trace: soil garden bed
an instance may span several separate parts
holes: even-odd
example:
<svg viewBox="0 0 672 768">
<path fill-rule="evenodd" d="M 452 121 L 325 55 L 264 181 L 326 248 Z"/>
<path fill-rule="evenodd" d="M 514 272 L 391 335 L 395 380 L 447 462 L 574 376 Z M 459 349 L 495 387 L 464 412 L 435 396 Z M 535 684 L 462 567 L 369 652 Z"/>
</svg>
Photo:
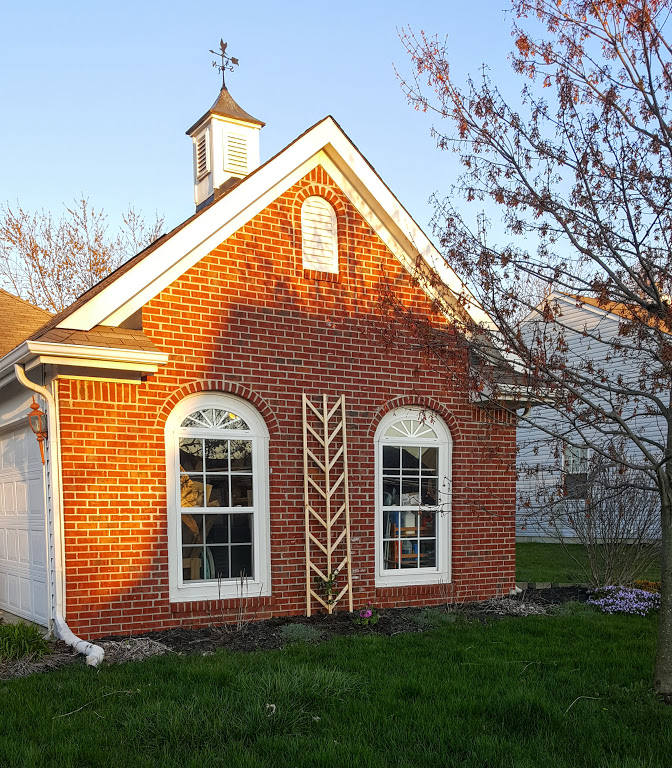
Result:
<svg viewBox="0 0 672 768">
<path fill-rule="evenodd" d="M 423 632 L 457 619 L 486 622 L 499 620 L 503 618 L 545 614 L 560 604 L 571 601 L 585 602 L 588 596 L 587 589 L 579 587 L 556 587 L 558 588 L 528 590 L 516 596 L 491 599 L 485 602 L 423 609 L 418 607 L 380 610 L 380 619 L 375 625 L 363 627 L 354 623 L 355 614 L 337 612 L 331 615 L 318 614 L 311 617 L 289 616 L 256 622 L 250 621 L 240 626 L 228 625 L 199 628 L 179 628 L 129 637 L 113 636 L 94 641 L 105 649 L 105 663 L 119 663 L 142 660 L 149 657 L 168 653 L 185 654 L 209 654 L 221 649 L 236 651 L 274 650 L 296 641 L 321 642 L 336 636 L 346 636 L 366 633 L 390 636 L 402 633 Z M 83 657 L 60 641 L 53 641 L 51 654 L 39 660 L 25 659 L 0 663 L 0 680 L 24 676 L 82 662 Z"/>
</svg>

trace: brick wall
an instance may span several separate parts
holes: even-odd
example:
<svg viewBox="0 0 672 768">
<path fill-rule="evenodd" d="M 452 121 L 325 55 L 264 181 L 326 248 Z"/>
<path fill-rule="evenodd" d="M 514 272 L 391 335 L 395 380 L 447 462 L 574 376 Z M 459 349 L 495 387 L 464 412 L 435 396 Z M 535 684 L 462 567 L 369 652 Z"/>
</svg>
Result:
<svg viewBox="0 0 672 768">
<path fill-rule="evenodd" d="M 387 284 L 417 313 L 428 315 L 432 308 L 410 278 L 323 170 L 319 167 L 147 304 L 143 310 L 143 330 L 161 350 L 171 353 L 168 366 L 139 385 L 59 379 L 64 492 L 68 621 L 74 632 L 90 637 L 233 620 L 239 607 L 234 600 L 170 604 L 169 597 L 164 424 L 174 405 L 191 392 L 219 390 L 247 398 L 264 417 L 270 433 L 270 509 L 272 596 L 246 601 L 248 617 L 306 613 L 301 396 L 347 395 L 353 568 L 355 607 L 370 599 L 378 606 L 427 605 L 507 594 L 514 582 L 515 427 L 486 420 L 469 402 L 466 391 L 401 342 L 401 333 L 380 316 L 380 284 Z M 452 432 L 453 449 L 452 584 L 378 589 L 374 584 L 374 432 L 381 417 L 394 406 L 413 404 L 439 411 Z M 340 268 L 337 278 L 302 271 L 300 203 L 310 194 L 324 195 L 337 210 Z"/>
</svg>

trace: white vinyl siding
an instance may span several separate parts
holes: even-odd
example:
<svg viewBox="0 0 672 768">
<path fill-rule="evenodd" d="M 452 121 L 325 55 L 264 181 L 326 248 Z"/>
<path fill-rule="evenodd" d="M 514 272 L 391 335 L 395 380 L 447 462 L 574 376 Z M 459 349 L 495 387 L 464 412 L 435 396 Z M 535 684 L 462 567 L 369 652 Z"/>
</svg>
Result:
<svg viewBox="0 0 672 768">
<path fill-rule="evenodd" d="M 313 196 L 306 199 L 303 204 L 301 217 L 302 227 L 302 239 L 303 269 L 332 273 L 338 273 L 338 258 L 337 225 L 335 212 L 333 208 L 324 198 Z"/>
</svg>

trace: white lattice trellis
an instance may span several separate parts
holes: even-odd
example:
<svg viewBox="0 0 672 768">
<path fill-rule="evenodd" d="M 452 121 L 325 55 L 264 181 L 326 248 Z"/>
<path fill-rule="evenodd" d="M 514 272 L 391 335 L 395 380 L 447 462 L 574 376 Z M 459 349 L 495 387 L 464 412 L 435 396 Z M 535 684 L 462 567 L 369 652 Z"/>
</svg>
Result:
<svg viewBox="0 0 672 768">
<path fill-rule="evenodd" d="M 305 526 L 306 548 L 306 586 L 307 616 L 311 615 L 313 603 L 317 602 L 331 614 L 344 596 L 348 596 L 349 611 L 353 610 L 350 536 L 350 522 L 345 397 L 340 395 L 334 405 L 329 409 L 327 395 L 323 395 L 321 409 L 314 406 L 304 393 L 302 398 L 303 420 Z"/>
</svg>

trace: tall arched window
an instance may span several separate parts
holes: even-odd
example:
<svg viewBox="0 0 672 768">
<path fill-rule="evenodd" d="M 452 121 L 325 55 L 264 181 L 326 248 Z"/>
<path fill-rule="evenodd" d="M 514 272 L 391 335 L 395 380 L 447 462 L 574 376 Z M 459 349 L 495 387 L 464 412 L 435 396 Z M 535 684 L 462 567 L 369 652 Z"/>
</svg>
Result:
<svg viewBox="0 0 672 768">
<path fill-rule="evenodd" d="M 380 421 L 376 434 L 376 542 L 377 584 L 384 585 L 422 584 L 450 580 L 451 456 L 452 443 L 449 430 L 438 414 L 416 407 L 403 407 L 389 413 Z"/>
<path fill-rule="evenodd" d="M 250 594 L 270 594 L 268 514 L 268 433 L 262 418 L 255 409 L 241 399 L 217 393 L 204 393 L 185 398 L 170 415 L 166 427 L 166 447 L 168 488 L 170 597 L 176 601 L 236 597 L 242 587 Z"/>
</svg>

